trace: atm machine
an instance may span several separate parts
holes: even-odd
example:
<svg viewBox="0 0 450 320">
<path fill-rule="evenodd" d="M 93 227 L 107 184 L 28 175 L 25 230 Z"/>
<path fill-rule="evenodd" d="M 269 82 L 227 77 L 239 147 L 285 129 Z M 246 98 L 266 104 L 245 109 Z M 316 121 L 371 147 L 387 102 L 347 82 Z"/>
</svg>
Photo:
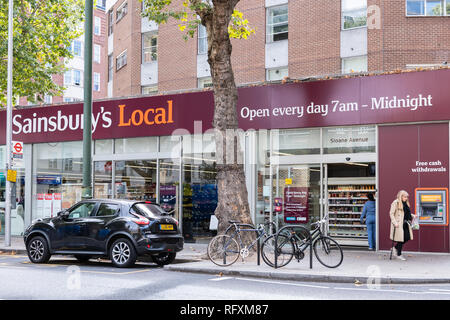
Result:
<svg viewBox="0 0 450 320">
<path fill-rule="evenodd" d="M 419 218 L 419 225 L 429 225 L 448 226 L 448 188 L 418 188 L 415 190 L 416 212 Z"/>
</svg>

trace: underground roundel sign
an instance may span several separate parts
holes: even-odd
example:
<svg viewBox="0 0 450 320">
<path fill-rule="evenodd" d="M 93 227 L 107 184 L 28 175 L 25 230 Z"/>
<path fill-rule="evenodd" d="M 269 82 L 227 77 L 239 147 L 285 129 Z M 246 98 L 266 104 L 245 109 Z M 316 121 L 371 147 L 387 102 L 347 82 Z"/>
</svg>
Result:
<svg viewBox="0 0 450 320">
<path fill-rule="evenodd" d="M 12 144 L 12 150 L 13 154 L 23 154 L 23 142 L 13 141 Z"/>
</svg>

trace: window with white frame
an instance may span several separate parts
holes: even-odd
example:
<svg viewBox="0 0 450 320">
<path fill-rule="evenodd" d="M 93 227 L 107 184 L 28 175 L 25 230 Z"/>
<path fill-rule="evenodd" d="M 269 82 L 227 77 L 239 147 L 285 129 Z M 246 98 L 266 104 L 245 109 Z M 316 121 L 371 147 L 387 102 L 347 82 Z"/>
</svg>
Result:
<svg viewBox="0 0 450 320">
<path fill-rule="evenodd" d="M 96 16 L 94 19 L 94 34 L 97 35 L 101 35 L 101 18 Z"/>
<path fill-rule="evenodd" d="M 112 9 L 108 11 L 108 36 L 112 35 L 113 33 L 114 17 L 113 11 Z"/>
<path fill-rule="evenodd" d="M 342 29 L 350 29 L 354 28 L 363 27 L 367 25 L 367 0 L 342 0 Z"/>
<path fill-rule="evenodd" d="M 52 96 L 50 95 L 46 95 L 48 94 L 44 95 L 44 103 L 47 104 L 51 104 L 52 102 Z"/>
<path fill-rule="evenodd" d="M 288 39 L 288 5 L 279 6 L 267 8 L 267 19 L 266 24 L 267 28 L 266 33 L 266 41 L 267 43 L 284 40 Z"/>
<path fill-rule="evenodd" d="M 284 68 L 280 68 L 268 69 L 266 71 L 266 80 L 269 81 L 275 81 L 282 80 L 286 77 L 288 77 L 288 67 L 282 67 Z"/>
<path fill-rule="evenodd" d="M 213 86 L 212 78 L 210 77 L 205 77 L 203 78 L 198 78 L 198 88 L 212 88 Z"/>
<path fill-rule="evenodd" d="M 117 71 L 121 69 L 122 68 L 127 65 L 127 52 L 126 50 L 120 54 L 116 59 L 116 69 Z"/>
<path fill-rule="evenodd" d="M 446 16 L 444 15 L 450 16 L 450 0 L 406 0 L 406 15 L 409 16 Z"/>
<path fill-rule="evenodd" d="M 108 56 L 108 82 L 111 82 L 113 79 L 114 63 L 113 56 L 112 54 Z"/>
<path fill-rule="evenodd" d="M 82 72 L 79 70 L 73 70 L 73 85 L 77 86 L 81 86 L 81 80 L 82 82 L 81 76 Z"/>
<path fill-rule="evenodd" d="M 82 55 L 82 42 L 78 40 L 74 40 L 71 45 L 71 50 L 72 54 L 76 57 L 81 57 Z"/>
<path fill-rule="evenodd" d="M 128 9 L 128 5 L 126 0 L 125 2 L 118 7 L 116 11 L 116 22 L 120 21 L 127 13 Z"/>
<path fill-rule="evenodd" d="M 206 27 L 202 25 L 199 25 L 198 30 L 198 54 L 206 54 L 208 49 L 207 36 Z"/>
<path fill-rule="evenodd" d="M 69 70 L 64 73 L 64 84 L 65 86 L 72 85 L 72 70 Z"/>
<path fill-rule="evenodd" d="M 368 68 L 368 64 L 367 55 L 363 55 L 365 56 L 360 56 L 345 58 L 342 59 L 342 72 L 343 74 L 354 73 L 363 72 L 367 72 Z"/>
<path fill-rule="evenodd" d="M 158 92 L 158 86 L 156 85 L 154 86 L 143 86 L 142 89 L 142 94 L 145 95 L 150 95 L 157 94 Z"/>
<path fill-rule="evenodd" d="M 158 37 L 157 33 L 151 32 L 147 32 L 142 34 L 142 59 L 143 59 L 142 63 L 147 63 L 155 61 L 157 61 L 158 38 Z"/>
<path fill-rule="evenodd" d="M 95 72 L 93 74 L 93 90 L 97 92 L 100 91 L 100 74 Z"/>
<path fill-rule="evenodd" d="M 101 61 L 101 46 L 96 44 L 94 44 L 94 49 L 93 58 L 94 62 L 100 63 Z"/>
</svg>

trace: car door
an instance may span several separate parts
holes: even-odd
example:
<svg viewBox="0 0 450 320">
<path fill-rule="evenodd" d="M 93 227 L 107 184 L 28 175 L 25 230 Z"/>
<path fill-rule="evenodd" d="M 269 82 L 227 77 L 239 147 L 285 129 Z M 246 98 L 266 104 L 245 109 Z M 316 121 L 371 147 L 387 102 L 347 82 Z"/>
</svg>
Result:
<svg viewBox="0 0 450 320">
<path fill-rule="evenodd" d="M 70 208 L 67 215 L 62 215 L 55 224 L 55 228 L 56 234 L 55 239 L 52 243 L 52 249 L 62 251 L 66 250 L 73 251 L 77 251 L 86 249 L 87 242 L 88 228 L 87 221 L 91 214 L 95 214 L 96 202 L 92 201 L 84 201 Z"/>
<path fill-rule="evenodd" d="M 87 220 L 88 235 L 87 240 L 87 250 L 95 252 L 102 252 L 106 250 L 106 241 L 112 231 L 110 227 L 110 222 L 115 219 L 119 216 L 121 207 L 119 203 L 100 202 L 95 214 L 90 216 Z"/>
</svg>

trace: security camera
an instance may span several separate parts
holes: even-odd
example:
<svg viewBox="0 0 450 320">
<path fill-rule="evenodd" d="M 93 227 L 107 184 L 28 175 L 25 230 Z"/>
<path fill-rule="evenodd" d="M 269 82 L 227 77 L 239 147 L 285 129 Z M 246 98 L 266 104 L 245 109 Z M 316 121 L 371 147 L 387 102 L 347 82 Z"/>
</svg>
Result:
<svg viewBox="0 0 450 320">
<path fill-rule="evenodd" d="M 346 161 L 350 161 L 352 159 L 350 157 L 346 157 Z"/>
</svg>

